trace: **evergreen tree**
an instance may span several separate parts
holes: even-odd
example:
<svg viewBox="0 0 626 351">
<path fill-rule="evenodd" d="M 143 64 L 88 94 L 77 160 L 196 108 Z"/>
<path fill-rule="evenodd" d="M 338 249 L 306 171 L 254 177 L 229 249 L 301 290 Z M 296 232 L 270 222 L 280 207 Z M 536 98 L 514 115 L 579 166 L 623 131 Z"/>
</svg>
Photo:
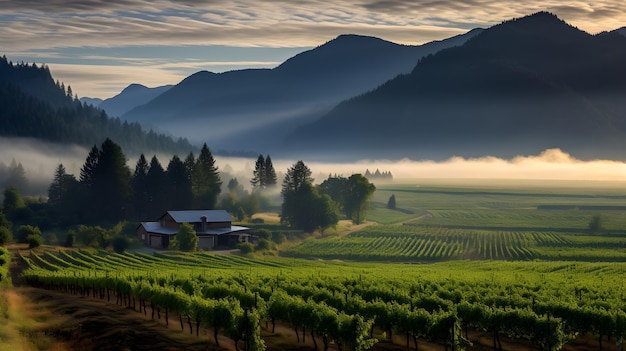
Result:
<svg viewBox="0 0 626 351">
<path fill-rule="evenodd" d="M 150 167 L 143 153 L 141 154 L 137 162 L 134 173 L 133 172 L 132 182 L 134 198 L 134 213 L 140 218 L 145 218 L 147 214 L 146 208 L 149 202 L 149 195 L 147 178 Z"/>
<path fill-rule="evenodd" d="M 255 163 L 255 168 L 253 172 L 253 177 L 251 181 L 253 188 L 261 188 L 261 189 L 265 186 L 266 182 L 266 173 L 265 168 L 266 164 L 263 155 L 260 154 L 257 159 Z"/>
<path fill-rule="evenodd" d="M 166 178 L 165 172 L 157 157 L 153 155 L 146 178 L 146 185 L 148 197 L 147 202 L 145 205 L 145 211 L 148 219 L 155 219 L 166 211 L 167 211 L 167 207 L 165 195 L 166 183 L 167 179 Z"/>
<path fill-rule="evenodd" d="M 174 155 L 168 165 L 166 174 L 168 191 L 167 192 L 167 196 L 169 204 L 168 210 L 185 210 L 191 208 L 193 203 L 193 197 L 191 181 L 185 165 L 178 156 Z"/>
<path fill-rule="evenodd" d="M 196 162 L 196 166 L 192 178 L 193 192 L 195 196 L 196 208 L 201 209 L 207 209 L 215 208 L 222 184 L 217 166 L 215 165 L 215 161 L 209 149 L 205 143 L 202 148 Z"/>
<path fill-rule="evenodd" d="M 311 183 L 315 180 L 311 176 L 311 170 L 300 160 L 295 163 L 292 167 L 288 169 L 282 184 L 282 188 L 281 195 L 286 196 L 284 195 L 288 193 L 297 191 L 303 184 L 307 183 Z"/>
<path fill-rule="evenodd" d="M 92 186 L 100 153 L 100 151 L 95 144 L 90 151 L 82 168 L 81 169 L 79 179 L 80 183 L 85 185 L 89 188 Z"/>
<path fill-rule="evenodd" d="M 9 166 L 7 179 L 6 180 L 6 186 L 15 187 L 19 192 L 24 193 L 27 189 L 27 180 L 24 169 L 21 163 L 17 163 L 15 159 L 12 159 L 11 165 Z"/>
<path fill-rule="evenodd" d="M 271 188 L 277 185 L 277 178 L 276 173 L 269 154 L 265 159 L 265 168 L 264 166 L 265 174 L 265 188 Z"/>
<path fill-rule="evenodd" d="M 196 160 L 194 155 L 193 152 L 190 152 L 185 159 L 184 162 L 185 167 L 190 179 L 191 182 L 195 170 L 196 164 Z"/>
<path fill-rule="evenodd" d="M 116 222 L 127 217 L 130 209 L 129 204 L 132 197 L 131 174 L 126 162 L 126 158 L 120 147 L 108 138 L 102 143 L 100 151 L 97 147 L 92 148 L 81 171 L 81 182 L 84 186 L 88 196 L 87 200 L 83 204 L 87 211 L 87 218 L 92 221 L 105 221 Z"/>
<path fill-rule="evenodd" d="M 60 163 L 55 172 L 54 178 L 48 189 L 48 203 L 50 214 L 50 220 L 51 224 L 56 226 L 67 225 L 78 220 L 78 215 L 81 205 L 81 199 L 78 182 L 73 175 L 67 174 L 64 166 Z"/>
</svg>

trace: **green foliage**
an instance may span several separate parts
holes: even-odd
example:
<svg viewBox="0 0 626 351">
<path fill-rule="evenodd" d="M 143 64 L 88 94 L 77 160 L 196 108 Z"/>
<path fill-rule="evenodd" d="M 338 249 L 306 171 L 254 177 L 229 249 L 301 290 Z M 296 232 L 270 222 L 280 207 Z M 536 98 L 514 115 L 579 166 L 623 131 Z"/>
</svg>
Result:
<svg viewBox="0 0 626 351">
<path fill-rule="evenodd" d="M 270 250 L 272 249 L 272 245 L 270 241 L 266 239 L 260 239 L 255 249 L 257 251 L 265 251 Z"/>
<path fill-rule="evenodd" d="M 104 249 L 109 246 L 112 235 L 111 231 L 99 226 L 87 226 L 81 225 L 78 229 L 77 238 L 80 243 L 85 246 L 97 248 Z"/>
<path fill-rule="evenodd" d="M 41 246 L 41 245 L 43 242 L 43 237 L 39 234 L 29 234 L 26 239 L 26 243 L 28 243 L 29 248 L 33 249 L 34 248 Z"/>
<path fill-rule="evenodd" d="M 255 163 L 255 168 L 253 171 L 253 177 L 251 180 L 251 185 L 256 189 L 266 189 L 273 188 L 277 183 L 277 177 L 274 169 L 273 164 L 269 155 L 265 158 L 260 154 L 257 159 Z"/>
<path fill-rule="evenodd" d="M 178 250 L 186 252 L 195 251 L 197 250 L 199 239 L 192 225 L 188 223 L 183 223 L 180 227 L 178 232 L 174 240 L 170 243 L 170 247 L 175 250 Z"/>
<path fill-rule="evenodd" d="M 280 231 L 273 231 L 272 234 L 271 240 L 277 244 L 281 244 L 286 241 L 286 237 L 284 233 Z"/>
<path fill-rule="evenodd" d="M 263 228 L 262 228 L 255 231 L 255 235 L 259 237 L 260 239 L 271 240 L 272 236 L 272 232 L 270 230 Z"/>
<path fill-rule="evenodd" d="M 10 229 L 2 226 L 0 226 L 0 246 L 4 245 L 12 241 L 13 240 L 12 233 Z"/>
<path fill-rule="evenodd" d="M 29 225 L 22 225 L 18 228 L 17 233 L 17 239 L 19 243 L 28 243 L 28 237 L 32 235 L 41 237 L 41 231 L 38 227 Z"/>
<path fill-rule="evenodd" d="M 113 250 L 117 253 L 121 254 L 122 253 L 129 247 L 130 243 L 130 241 L 126 236 L 122 235 L 117 235 L 113 237 L 111 243 L 112 241 Z"/>
<path fill-rule="evenodd" d="M 358 224 L 362 223 L 365 219 L 367 209 L 370 198 L 372 197 L 376 189 L 375 185 L 369 182 L 368 179 L 360 174 L 354 174 L 348 178 L 345 194 L 344 212 L 346 213 L 347 218 L 351 219 L 354 223 Z"/>
<path fill-rule="evenodd" d="M 70 248 L 74 247 L 74 246 L 76 239 L 76 233 L 72 230 L 70 230 L 68 231 L 63 244 L 64 247 Z"/>
<path fill-rule="evenodd" d="M 100 150 L 94 145 L 81 169 L 80 180 L 86 193 L 87 199 L 82 205 L 85 217 L 93 221 L 117 222 L 126 218 L 131 212 L 131 196 L 132 192 L 131 183 L 131 172 L 126 162 L 126 158 L 120 146 L 108 138 L 102 143 Z"/>
<path fill-rule="evenodd" d="M 246 213 L 242 207 L 239 207 L 237 211 L 237 218 L 240 222 L 244 220 L 246 215 Z"/>
<path fill-rule="evenodd" d="M 254 251 L 254 246 L 250 243 L 241 243 L 237 245 L 237 247 L 243 255 L 244 254 L 248 254 Z"/>
<path fill-rule="evenodd" d="M 319 229 L 323 231 L 328 228 L 335 226 L 338 222 L 338 218 L 336 205 L 328 195 L 320 195 L 315 187 L 309 183 L 305 183 L 298 186 L 297 190 L 284 193 L 284 200 L 281 213 L 281 223 L 286 223 L 295 228 L 301 229 L 308 232 L 312 232 Z"/>
<path fill-rule="evenodd" d="M 4 191 L 3 211 L 7 216 L 9 218 L 14 218 L 18 212 L 20 210 L 26 207 L 26 205 L 17 188 L 12 186 L 8 186 Z"/>
<path fill-rule="evenodd" d="M 205 143 L 202 148 L 198 157 L 192 178 L 193 193 L 195 198 L 195 206 L 200 209 L 215 208 L 218 197 L 221 191 L 221 184 L 222 184 L 217 166 L 211 152 Z"/>
</svg>

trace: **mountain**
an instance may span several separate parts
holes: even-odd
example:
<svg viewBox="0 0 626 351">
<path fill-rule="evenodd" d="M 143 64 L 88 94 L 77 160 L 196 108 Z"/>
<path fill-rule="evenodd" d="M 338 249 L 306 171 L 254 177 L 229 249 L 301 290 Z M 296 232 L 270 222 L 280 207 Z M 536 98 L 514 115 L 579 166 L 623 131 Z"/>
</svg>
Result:
<svg viewBox="0 0 626 351">
<path fill-rule="evenodd" d="M 104 111 L 84 103 L 74 98 L 70 88 L 61 83 L 55 83 L 48 67 L 24 64 L 13 64 L 3 56 L 0 60 L 0 136 L 9 137 L 25 137 L 66 144 L 75 144 L 87 147 L 100 144 L 107 138 L 111 138 L 128 153 L 152 152 L 187 153 L 195 148 L 184 139 L 175 140 L 168 136 L 150 131 L 144 131 L 138 123 L 123 122 L 118 118 L 109 118 Z"/>
<path fill-rule="evenodd" d="M 116 96 L 104 100 L 96 107 L 98 107 L 106 111 L 109 116 L 119 117 L 136 107 L 147 103 L 168 90 L 172 87 L 172 85 L 160 86 L 161 87 L 149 88 L 140 84 L 131 84 Z"/>
<path fill-rule="evenodd" d="M 626 27 L 621 27 L 623 28 L 620 28 L 612 32 L 614 32 L 620 34 L 624 36 L 626 36 Z"/>
<path fill-rule="evenodd" d="M 99 98 L 82 97 L 78 99 L 83 103 L 97 107 L 103 102 L 103 100 Z"/>
<path fill-rule="evenodd" d="M 126 120 L 135 121 L 177 134 L 186 136 L 193 141 L 206 141 L 218 149 L 270 151 L 287 134 L 300 124 L 318 118 L 343 99 L 371 90 L 399 74 L 410 72 L 421 57 L 463 43 L 481 31 L 475 30 L 468 33 L 442 41 L 434 42 L 419 46 L 400 45 L 376 38 L 354 35 L 342 35 L 318 47 L 296 55 L 274 69 L 249 69 L 218 73 L 203 71 L 194 74 L 151 101 L 130 111 L 122 116 Z"/>
<path fill-rule="evenodd" d="M 521 154 L 535 154 L 547 148 L 560 148 L 580 158 L 603 158 L 626 159 L 626 37 L 613 33 L 604 33 L 594 36 L 574 28 L 550 13 L 541 12 L 527 17 L 508 21 L 485 30 L 460 46 L 443 50 L 420 60 L 411 73 L 397 77 L 369 93 L 344 101 L 322 118 L 298 129 L 285 140 L 284 148 L 301 157 L 306 152 L 312 155 L 331 154 L 338 158 L 426 158 L 445 159 L 455 155 L 469 157 L 491 155 L 508 158 Z"/>
</svg>

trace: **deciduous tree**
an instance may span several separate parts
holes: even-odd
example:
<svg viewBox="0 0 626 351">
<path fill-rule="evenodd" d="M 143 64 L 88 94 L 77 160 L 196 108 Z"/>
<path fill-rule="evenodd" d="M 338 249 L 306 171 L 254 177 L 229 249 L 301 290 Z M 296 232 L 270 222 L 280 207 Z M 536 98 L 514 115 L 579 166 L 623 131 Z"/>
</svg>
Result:
<svg viewBox="0 0 626 351">
<path fill-rule="evenodd" d="M 197 250 L 199 239 L 192 225 L 188 223 L 182 223 L 178 231 L 174 240 L 169 244 L 173 249 L 188 252 Z"/>
</svg>

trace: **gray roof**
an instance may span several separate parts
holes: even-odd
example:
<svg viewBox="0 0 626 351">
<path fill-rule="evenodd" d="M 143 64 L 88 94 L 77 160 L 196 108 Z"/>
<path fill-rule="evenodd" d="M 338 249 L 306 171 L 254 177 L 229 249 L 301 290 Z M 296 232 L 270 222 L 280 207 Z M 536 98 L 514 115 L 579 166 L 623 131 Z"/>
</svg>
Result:
<svg viewBox="0 0 626 351">
<path fill-rule="evenodd" d="M 167 228 L 161 227 L 159 222 L 142 222 L 141 224 L 145 229 L 149 233 L 159 234 L 171 236 L 177 234 L 178 229 Z M 203 232 L 197 232 L 198 235 L 221 235 L 235 233 L 250 230 L 250 228 L 239 226 L 229 226 L 231 227 L 219 228 L 210 228 Z"/>
<path fill-rule="evenodd" d="M 207 222 L 232 222 L 233 220 L 229 213 L 224 210 L 189 210 L 187 211 L 168 211 L 167 213 L 173 218 L 175 222 L 180 223 L 197 223 L 201 222 L 201 216 L 207 216 Z"/>
<path fill-rule="evenodd" d="M 178 231 L 179 230 L 175 229 L 161 227 L 159 222 L 141 222 L 141 226 L 143 226 L 145 230 L 149 233 L 163 234 L 170 235 L 175 235 Z"/>
</svg>

